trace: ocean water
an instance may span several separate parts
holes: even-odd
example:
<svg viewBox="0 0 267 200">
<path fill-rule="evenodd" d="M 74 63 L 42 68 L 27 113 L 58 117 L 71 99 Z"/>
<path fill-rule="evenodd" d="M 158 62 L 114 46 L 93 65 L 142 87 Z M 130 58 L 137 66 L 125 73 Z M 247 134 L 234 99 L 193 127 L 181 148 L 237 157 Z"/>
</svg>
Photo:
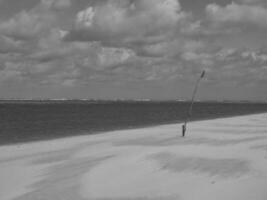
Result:
<svg viewBox="0 0 267 200">
<path fill-rule="evenodd" d="M 40 140 L 85 134 L 95 134 L 110 130 L 122 129 L 149 126 L 172 123 L 176 123 L 184 121 L 189 106 L 189 102 L 103 102 L 81 101 L 0 101 L 0 145 L 7 144 Z M 194 104 L 193 111 L 192 120 L 199 120 L 256 113 L 267 112 L 267 104 L 253 103 L 226 103 L 204 102 L 198 102 Z"/>
</svg>

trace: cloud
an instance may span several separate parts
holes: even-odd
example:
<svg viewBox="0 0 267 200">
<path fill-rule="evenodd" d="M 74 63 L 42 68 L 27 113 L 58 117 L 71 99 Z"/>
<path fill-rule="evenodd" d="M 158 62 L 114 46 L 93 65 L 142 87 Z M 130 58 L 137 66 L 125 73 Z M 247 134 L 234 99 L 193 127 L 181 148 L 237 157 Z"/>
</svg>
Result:
<svg viewBox="0 0 267 200">
<path fill-rule="evenodd" d="M 192 32 L 195 26 L 199 27 L 199 23 L 196 23 L 192 15 L 183 11 L 178 0 L 138 0 L 134 1 L 126 0 L 107 0 L 109 1 L 98 2 L 77 13 L 74 26 L 63 38 L 71 44 L 75 42 L 86 43 L 96 43 L 98 47 L 93 50 L 95 54 L 81 56 L 77 56 L 74 60 L 76 65 L 83 69 L 92 70 L 99 75 L 94 76 L 94 80 L 106 78 L 107 81 L 112 77 L 125 80 L 142 80 L 147 81 L 168 79 L 175 76 L 172 74 L 177 70 L 181 70 L 181 63 L 177 67 L 178 60 L 182 60 L 181 55 L 187 52 L 194 53 L 206 48 L 206 44 L 199 40 L 190 39 L 187 32 Z M 202 61 L 208 66 L 208 61 Z M 109 74 L 108 78 L 105 73 Z"/>
<path fill-rule="evenodd" d="M 161 36 L 168 33 L 176 27 L 178 22 L 186 18 L 187 14 L 183 12 L 179 3 L 177 0 L 140 0 L 136 1 L 124 0 L 125 1 L 117 0 L 108 0 L 106 3 L 98 4 L 89 7 L 81 11 L 77 15 L 74 27 L 66 37 L 67 40 L 78 40 L 110 42 L 113 40 L 124 42 L 134 42 L 146 39 L 155 40 L 157 41 L 161 39 Z"/>
<path fill-rule="evenodd" d="M 237 4 L 233 2 L 229 4 L 224 7 L 220 6 L 215 3 L 207 5 L 206 10 L 207 15 L 208 19 L 214 22 L 219 23 L 239 23 L 256 25 L 262 27 L 266 28 L 267 26 L 267 9 L 263 7 L 255 5 Z"/>
<path fill-rule="evenodd" d="M 0 23 L 0 33 L 9 37 L 19 40 L 27 40 L 35 38 L 41 34 L 45 31 L 50 28 L 51 23 L 53 23 L 54 19 L 54 15 L 44 14 L 43 12 L 43 14 L 32 12 L 21 11 L 21 12 L 17 14 L 12 18 L 7 21 Z"/>
<path fill-rule="evenodd" d="M 101 48 L 100 52 L 98 54 L 98 63 L 101 69 L 102 68 L 103 68 L 115 66 L 123 64 L 128 61 L 133 57 L 135 56 L 135 54 L 132 50 L 128 49 L 118 48 Z"/>
<path fill-rule="evenodd" d="M 11 53 L 17 53 L 22 52 L 23 49 L 20 42 L 12 40 L 13 39 L 0 35 L 0 53 L 4 54 Z"/>
<path fill-rule="evenodd" d="M 252 85 L 256 85 L 260 83 L 260 81 L 267 81 L 266 71 L 265 67 L 267 64 L 267 54 L 262 50 L 253 51 L 246 49 L 222 49 L 214 54 L 213 55 L 213 60 L 215 64 L 210 73 L 208 79 L 212 79 L 217 84 L 231 82 L 232 86 L 235 84 L 241 86 Z"/>
<path fill-rule="evenodd" d="M 70 9 L 71 1 L 44 0 L 31 10 L 20 12 L 6 21 L 0 23 L 0 63 L 0 79 L 4 81 L 17 80 L 30 82 L 39 85 L 57 85 L 67 87 L 72 87 L 93 82 L 119 83 L 134 82 L 148 82 L 153 81 L 164 82 L 176 80 L 188 82 L 195 81 L 195 76 L 204 67 L 209 73 L 207 80 L 215 84 L 234 82 L 237 84 L 261 81 L 265 81 L 264 76 L 267 64 L 267 54 L 264 50 L 252 51 L 248 49 L 220 48 L 215 41 L 219 34 L 224 35 L 234 27 L 226 30 L 221 24 L 246 23 L 257 24 L 262 13 L 254 10 L 259 8 L 257 4 L 245 3 L 241 4 L 233 3 L 224 7 L 216 4 L 207 5 L 206 11 L 209 20 L 201 19 L 195 19 L 193 15 L 185 12 L 177 0 L 111 0 L 90 2 L 89 6 L 75 15 L 73 27 L 64 26 L 64 31 L 57 13 L 61 13 L 62 9 Z M 262 7 L 260 11 L 266 9 Z"/>
<path fill-rule="evenodd" d="M 19 81 L 23 79 L 22 74 L 24 73 L 20 70 L 16 68 L 18 67 L 11 64 L 8 61 L 6 64 L 5 62 L 5 66 L 4 69 L 0 70 L 0 82 L 13 81 Z"/>
<path fill-rule="evenodd" d="M 0 82 L 8 81 L 13 80 L 17 80 L 21 78 L 20 75 L 22 74 L 18 71 L 12 70 L 8 70 L 4 69 L 6 70 L 1 70 L 0 73 Z"/>
<path fill-rule="evenodd" d="M 65 9 L 71 7 L 71 0 L 41 0 L 41 3 L 46 6 L 50 8 L 59 9 Z"/>
<path fill-rule="evenodd" d="M 235 1 L 241 4 L 256 5 L 262 5 L 260 6 L 266 5 L 266 1 L 264 0 L 237 0 Z"/>
<path fill-rule="evenodd" d="M 59 18 L 63 12 L 59 12 L 60 9 L 70 8 L 71 4 L 71 0 L 42 0 L 32 8 L 27 10 L 22 10 L 20 11 L 10 18 L 4 21 L 0 21 L 0 34 L 10 37 L 16 40 L 35 40 L 49 34 L 51 30 L 60 26 L 60 22 Z M 63 30 L 61 34 L 64 34 Z"/>
<path fill-rule="evenodd" d="M 128 66 L 129 62 L 135 62 L 136 57 L 134 52 L 132 50 L 124 48 L 102 47 L 99 43 L 89 42 L 91 43 L 79 42 L 64 43 L 61 39 L 61 30 L 54 29 L 47 35 L 39 39 L 33 51 L 23 54 L 16 58 L 12 56 L 12 58 L 5 56 L 0 56 L 0 60 L 3 61 L 2 66 L 4 66 L 1 72 L 3 74 L 9 73 L 10 69 L 13 72 L 17 72 L 18 77 L 23 77 L 23 80 L 31 82 L 37 85 L 62 85 L 67 86 L 83 84 L 94 78 L 95 81 L 106 81 L 112 77 L 116 76 L 115 73 L 108 76 L 104 75 L 110 70 L 119 66 Z M 3 81 L 11 80 L 11 78 L 2 78 Z M 14 81 L 15 76 L 11 77 Z"/>
<path fill-rule="evenodd" d="M 139 56 L 152 57 L 166 57 L 170 58 L 175 57 L 185 52 L 192 52 L 205 48 L 205 44 L 201 41 L 193 40 L 183 37 L 178 37 L 172 39 L 161 42 L 160 42 L 153 44 L 146 44 L 136 49 L 136 51 Z"/>
<path fill-rule="evenodd" d="M 57 71 L 48 75 L 47 78 L 41 80 L 40 83 L 46 85 L 59 85 L 63 86 L 70 87 L 74 86 L 75 84 L 79 84 L 81 80 L 80 81 L 81 73 L 79 69 L 71 65 L 63 71 Z"/>
</svg>

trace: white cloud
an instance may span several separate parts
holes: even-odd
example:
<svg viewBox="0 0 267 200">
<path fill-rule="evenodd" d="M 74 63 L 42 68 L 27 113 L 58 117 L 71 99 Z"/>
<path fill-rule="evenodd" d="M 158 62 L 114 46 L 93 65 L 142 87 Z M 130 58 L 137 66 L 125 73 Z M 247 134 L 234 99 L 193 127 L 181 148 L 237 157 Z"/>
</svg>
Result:
<svg viewBox="0 0 267 200">
<path fill-rule="evenodd" d="M 75 29 L 71 31 L 67 37 L 71 40 L 82 40 L 97 41 L 108 40 L 133 41 L 140 40 L 151 37 L 154 38 L 158 37 L 159 35 L 163 35 L 174 29 L 179 21 L 186 18 L 187 14 L 181 10 L 181 6 L 177 0 L 145 0 L 133 1 L 127 0 L 123 1 L 117 0 L 110 0 L 104 3 L 89 7 L 78 13 L 76 18 Z"/>
<path fill-rule="evenodd" d="M 85 27 L 89 27 L 92 26 L 93 22 L 93 19 L 95 15 L 95 12 L 93 7 L 89 7 L 85 10 L 81 11 L 77 14 L 76 21 L 77 26 L 81 26 L 81 28 Z"/>
<path fill-rule="evenodd" d="M 256 25 L 267 28 L 267 9 L 263 7 L 255 5 L 237 4 L 233 2 L 223 7 L 216 4 L 211 4 L 207 5 L 206 10 L 207 15 L 209 20 L 219 23 L 242 23 L 247 24 L 247 23 Z"/>
<path fill-rule="evenodd" d="M 101 48 L 100 52 L 98 54 L 98 63 L 100 66 L 100 68 L 114 66 L 122 64 L 130 59 L 130 58 L 135 56 L 135 53 L 129 49 L 117 48 Z"/>
</svg>

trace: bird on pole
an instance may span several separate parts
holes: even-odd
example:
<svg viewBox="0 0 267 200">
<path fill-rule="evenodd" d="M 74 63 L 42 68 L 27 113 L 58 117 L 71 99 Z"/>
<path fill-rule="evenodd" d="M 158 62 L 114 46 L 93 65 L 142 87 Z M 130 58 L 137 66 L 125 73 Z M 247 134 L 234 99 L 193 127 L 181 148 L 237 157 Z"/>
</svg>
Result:
<svg viewBox="0 0 267 200">
<path fill-rule="evenodd" d="M 198 87 L 201 80 L 205 75 L 205 70 L 203 70 L 201 74 L 196 83 L 193 93 L 191 101 L 187 114 L 184 124 L 182 126 L 182 136 L 185 137 L 186 129 L 187 124 L 189 120 L 192 115 L 192 110 L 194 102 L 195 97 L 197 92 Z"/>
</svg>

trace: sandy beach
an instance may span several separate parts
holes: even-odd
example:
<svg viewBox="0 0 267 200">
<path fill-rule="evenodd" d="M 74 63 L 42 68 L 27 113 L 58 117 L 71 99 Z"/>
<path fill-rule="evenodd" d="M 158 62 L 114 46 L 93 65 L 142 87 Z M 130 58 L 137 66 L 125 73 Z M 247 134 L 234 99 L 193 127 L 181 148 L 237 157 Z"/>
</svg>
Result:
<svg viewBox="0 0 267 200">
<path fill-rule="evenodd" d="M 190 200 L 208 199 L 225 200 L 267 200 L 267 114 L 257 114 L 244 116 L 193 122 L 189 124 L 186 137 L 181 138 L 181 124 L 165 125 L 148 128 L 115 131 L 101 134 L 74 137 L 16 145 L 0 146 L 0 200 L 6 200 L 112 200 L 120 200 L 124 199 L 135 200 L 152 199 L 177 200 L 181 199 Z"/>
</svg>

